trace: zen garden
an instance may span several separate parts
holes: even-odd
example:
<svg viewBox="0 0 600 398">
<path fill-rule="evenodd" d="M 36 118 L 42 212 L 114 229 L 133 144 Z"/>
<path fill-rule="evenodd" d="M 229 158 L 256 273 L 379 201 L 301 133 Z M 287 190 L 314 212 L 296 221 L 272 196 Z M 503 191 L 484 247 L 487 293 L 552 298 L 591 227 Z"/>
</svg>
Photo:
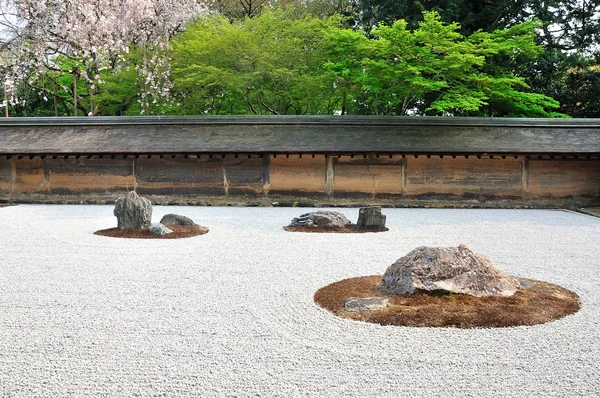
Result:
<svg viewBox="0 0 600 398">
<path fill-rule="evenodd" d="M 0 396 L 5 397 L 280 397 L 600 397 L 600 70 L 600 1 L 512 1 L 230 0 L 165 2 L 161 0 L 0 0 L 0 76 L 4 84 L 0 121 L 0 248 Z"/>
</svg>

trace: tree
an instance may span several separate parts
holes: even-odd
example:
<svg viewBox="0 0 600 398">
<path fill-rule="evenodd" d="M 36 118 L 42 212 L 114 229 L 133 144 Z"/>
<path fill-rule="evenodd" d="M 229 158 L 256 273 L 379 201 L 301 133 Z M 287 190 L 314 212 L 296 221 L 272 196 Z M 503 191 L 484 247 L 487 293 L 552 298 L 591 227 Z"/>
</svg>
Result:
<svg viewBox="0 0 600 398">
<path fill-rule="evenodd" d="M 272 3 L 270 0 L 210 0 L 208 4 L 209 9 L 212 11 L 225 16 L 231 20 L 236 19 L 240 19 L 248 17 L 251 18 L 257 16 L 266 8 L 270 8 Z"/>
<path fill-rule="evenodd" d="M 357 31 L 331 30 L 328 36 L 330 62 L 326 65 L 346 87 L 351 83 L 360 88 L 360 94 L 354 94 L 353 106 L 363 104 L 363 112 L 386 115 L 427 114 L 464 114 L 498 116 L 552 116 L 547 108 L 557 108 L 559 104 L 551 98 L 538 94 L 522 91 L 528 88 L 524 80 L 499 67 L 489 67 L 488 63 L 491 58 L 500 54 L 507 56 L 536 56 L 542 49 L 535 44 L 535 23 L 519 24 L 505 30 L 498 30 L 491 33 L 479 31 L 467 37 L 460 34 L 458 24 L 444 24 L 437 12 L 424 12 L 424 20 L 415 31 L 410 31 L 405 20 L 396 21 L 392 26 L 382 24 L 372 31 L 372 39 L 363 39 Z"/>
<path fill-rule="evenodd" d="M 155 0 L 9 0 L 1 3 L 3 18 L 0 23 L 6 35 L 2 50 L 4 54 L 1 67 L 7 75 L 45 95 L 64 99 L 70 95 L 73 105 L 73 113 L 77 114 L 77 108 L 93 115 L 95 107 L 93 97 L 97 92 L 97 85 L 102 82 L 102 71 L 118 68 L 125 59 L 124 55 L 134 46 L 142 50 L 142 62 L 135 66 L 143 77 L 141 94 L 143 108 L 149 108 L 149 97 L 153 100 L 167 96 L 169 91 L 168 70 L 168 50 L 170 37 L 184 27 L 186 23 L 204 10 L 198 0 L 182 0 L 175 2 Z M 72 86 L 66 88 L 56 80 L 56 73 L 72 75 Z M 79 100 L 81 95 L 87 95 L 87 110 Z M 39 82 L 52 80 L 52 86 L 40 86 Z M 86 86 L 86 94 L 81 93 L 81 84 Z"/>
<path fill-rule="evenodd" d="M 502 68 L 512 70 L 515 75 L 523 77 L 533 92 L 553 97 L 562 101 L 577 95 L 574 84 L 567 84 L 575 75 L 571 72 L 580 68 L 582 58 L 586 58 L 585 63 L 593 64 L 600 54 L 600 0 L 498 0 L 494 1 L 454 0 L 386 0 L 382 1 L 370 0 L 357 0 L 358 23 L 365 27 L 368 32 L 380 22 L 390 25 L 397 19 L 405 19 L 409 29 L 416 29 L 418 22 L 422 20 L 422 11 L 436 10 L 444 22 L 459 22 L 462 35 L 468 35 L 480 29 L 487 32 L 509 28 L 517 24 L 535 19 L 542 23 L 537 30 L 536 42 L 544 47 L 544 51 L 535 58 L 495 56 L 490 62 Z M 586 111 L 600 106 L 600 97 L 595 105 L 590 105 L 578 111 L 571 116 L 586 117 Z M 561 109 L 575 109 L 570 106 Z"/>
<path fill-rule="evenodd" d="M 531 15 L 543 22 L 539 40 L 549 48 L 564 51 L 575 51 L 582 55 L 590 55 L 600 51 L 597 45 L 600 41 L 600 0 L 529 0 L 528 4 L 531 10 Z"/>
<path fill-rule="evenodd" d="M 251 18 L 258 16 L 264 11 L 272 11 L 276 10 L 285 11 L 287 15 L 292 15 L 296 18 L 301 19 L 308 16 L 323 18 L 324 17 L 330 17 L 336 14 L 344 16 L 354 16 L 354 8 L 352 4 L 352 0 L 209 0 L 207 4 L 210 11 L 219 15 L 223 15 L 231 21 L 236 19 Z"/>
<path fill-rule="evenodd" d="M 468 35 L 480 29 L 489 32 L 523 22 L 527 19 L 528 15 L 524 16 L 527 0 L 498 0 L 494 1 L 488 0 L 481 1 L 471 0 L 377 0 L 357 0 L 356 5 L 358 16 L 358 21 L 368 33 L 381 22 L 390 25 L 395 21 L 401 19 L 405 20 L 409 29 L 418 29 L 418 23 L 423 20 L 423 11 L 435 11 L 439 14 L 442 21 L 447 23 L 456 22 L 460 23 L 461 33 Z"/>
<path fill-rule="evenodd" d="M 183 113 L 202 114 L 309 114 L 332 113 L 337 105 L 333 82 L 334 76 L 322 67 L 324 60 L 324 34 L 328 27 L 339 25 L 336 19 L 326 20 L 308 17 L 301 19 L 288 18 L 283 12 L 266 12 L 252 19 L 237 20 L 230 24 L 224 17 L 206 18 L 191 25 L 173 41 L 173 75 L 175 82 L 175 92 L 181 104 Z"/>
<path fill-rule="evenodd" d="M 583 64 L 572 68 L 568 73 L 564 83 L 565 89 L 560 92 L 557 99 L 561 102 L 561 111 L 575 117 L 587 117 L 600 118 L 600 103 L 598 99 L 600 96 L 600 64 L 590 65 Z"/>
</svg>

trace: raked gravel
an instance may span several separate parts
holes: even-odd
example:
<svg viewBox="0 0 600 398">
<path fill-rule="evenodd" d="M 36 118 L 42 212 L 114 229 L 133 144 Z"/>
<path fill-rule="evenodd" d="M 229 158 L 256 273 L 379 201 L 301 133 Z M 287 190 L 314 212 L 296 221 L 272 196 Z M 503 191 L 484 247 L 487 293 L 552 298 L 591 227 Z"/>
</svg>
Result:
<svg viewBox="0 0 600 398">
<path fill-rule="evenodd" d="M 282 228 L 307 208 L 154 207 L 153 222 L 167 213 L 182 213 L 210 229 L 209 234 L 180 240 L 125 240 L 92 235 L 95 230 L 117 226 L 112 206 L 19 205 L 0 209 L 0 396 L 5 397 L 189 397 L 253 396 L 258 397 L 600 397 L 600 219 L 567 211 L 386 209 L 388 232 L 360 234 L 314 234 L 285 232 Z M 498 329 L 455 329 L 388 327 L 340 319 L 315 305 L 312 298 L 318 288 L 343 278 L 384 273 L 387 266 L 417 246 L 456 246 L 462 243 L 490 257 L 498 267 L 511 274 L 555 283 L 578 293 L 584 305 L 578 313 L 544 325 Z M 359 209 L 338 209 L 355 222 Z"/>
</svg>

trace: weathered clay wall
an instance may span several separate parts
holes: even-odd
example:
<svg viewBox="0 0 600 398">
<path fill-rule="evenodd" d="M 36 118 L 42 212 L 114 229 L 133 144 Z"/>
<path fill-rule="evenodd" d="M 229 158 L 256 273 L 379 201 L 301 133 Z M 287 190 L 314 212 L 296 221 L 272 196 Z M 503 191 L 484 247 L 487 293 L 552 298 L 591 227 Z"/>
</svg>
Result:
<svg viewBox="0 0 600 398">
<path fill-rule="evenodd" d="M 81 157 L 22 157 L 0 158 L 0 201 L 40 201 L 53 200 L 76 201 L 111 200 L 132 189 L 143 195 L 155 198 L 159 201 L 180 201 L 210 199 L 215 203 L 221 201 L 267 203 L 285 198 L 307 204 L 316 203 L 334 204 L 348 200 L 357 203 L 407 204 L 416 205 L 436 202 L 479 205 L 495 207 L 499 204 L 528 205 L 546 207 L 600 205 L 600 159 L 562 159 L 518 157 L 501 157 L 401 156 L 356 156 L 294 155 L 262 156 L 235 155 L 217 156 L 201 155 L 197 156 Z"/>
</svg>

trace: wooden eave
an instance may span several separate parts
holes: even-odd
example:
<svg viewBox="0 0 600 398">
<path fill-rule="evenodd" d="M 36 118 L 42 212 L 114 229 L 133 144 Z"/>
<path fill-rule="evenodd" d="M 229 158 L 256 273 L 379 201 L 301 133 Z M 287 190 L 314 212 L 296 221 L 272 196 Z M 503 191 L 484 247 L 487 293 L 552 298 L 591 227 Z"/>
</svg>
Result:
<svg viewBox="0 0 600 398">
<path fill-rule="evenodd" d="M 326 116 L 221 116 L 165 117 L 151 117 L 18 118 L 0 119 L 0 156 L 12 157 L 59 156 L 190 156 L 261 155 L 320 154 L 336 156 L 400 155 L 419 156 L 503 156 L 577 157 L 600 158 L 600 119 L 517 119 L 495 118 Z"/>
</svg>

